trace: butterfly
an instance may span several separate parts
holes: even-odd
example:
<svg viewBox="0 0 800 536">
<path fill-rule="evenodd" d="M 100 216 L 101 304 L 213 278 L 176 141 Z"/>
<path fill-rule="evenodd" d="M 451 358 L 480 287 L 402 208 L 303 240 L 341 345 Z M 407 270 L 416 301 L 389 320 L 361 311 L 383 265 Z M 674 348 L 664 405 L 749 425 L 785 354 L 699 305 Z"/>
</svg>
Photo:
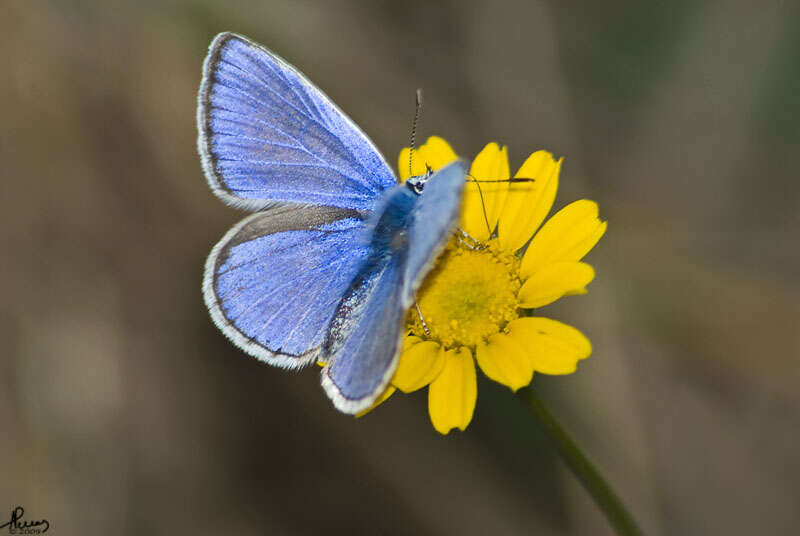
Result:
<svg viewBox="0 0 800 536">
<path fill-rule="evenodd" d="M 204 269 L 203 296 L 213 322 L 238 348 L 269 364 L 293 370 L 317 362 L 323 365 L 320 382 L 336 408 L 352 415 L 370 407 L 386 388 L 398 364 L 405 317 L 414 300 L 415 293 L 453 231 L 458 215 L 467 170 L 462 160 L 399 184 L 390 166 L 364 132 L 300 72 L 269 50 L 240 35 L 224 32 L 213 39 L 204 63 L 197 110 L 198 148 L 207 182 L 222 202 L 253 213 L 232 227 L 211 250 Z"/>
</svg>

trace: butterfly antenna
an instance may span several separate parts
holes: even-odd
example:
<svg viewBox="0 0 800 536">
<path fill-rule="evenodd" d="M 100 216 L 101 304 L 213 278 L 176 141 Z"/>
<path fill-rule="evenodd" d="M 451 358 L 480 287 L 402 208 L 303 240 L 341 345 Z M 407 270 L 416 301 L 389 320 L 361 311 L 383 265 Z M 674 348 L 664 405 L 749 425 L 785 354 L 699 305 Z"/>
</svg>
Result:
<svg viewBox="0 0 800 536">
<path fill-rule="evenodd" d="M 506 179 L 499 179 L 481 180 L 473 178 L 471 175 L 467 174 L 470 178 L 468 182 L 481 183 L 531 183 L 537 180 L 533 178 L 517 177 Z"/>
<path fill-rule="evenodd" d="M 422 89 L 418 88 L 416 91 L 415 104 L 415 113 L 411 132 L 409 158 L 409 177 L 413 176 L 413 154 L 416 149 L 416 134 L 422 106 Z"/>
<path fill-rule="evenodd" d="M 468 173 L 468 175 L 476 185 L 481 201 L 481 205 L 482 211 L 487 228 L 487 232 L 491 235 L 492 231 L 493 231 L 490 224 L 488 219 L 488 215 L 486 209 L 485 201 L 480 184 L 481 181 L 475 180 L 473 176 Z"/>
<path fill-rule="evenodd" d="M 492 183 L 505 182 L 512 183 L 535 182 L 536 179 L 523 177 L 517 177 L 500 180 L 496 179 L 488 180 L 479 180 L 467 172 L 469 178 L 468 182 L 475 183 L 480 197 L 484 219 L 487 226 L 487 230 L 491 235 L 492 231 L 491 226 L 489 222 L 484 198 L 480 184 L 483 183 Z"/>
</svg>

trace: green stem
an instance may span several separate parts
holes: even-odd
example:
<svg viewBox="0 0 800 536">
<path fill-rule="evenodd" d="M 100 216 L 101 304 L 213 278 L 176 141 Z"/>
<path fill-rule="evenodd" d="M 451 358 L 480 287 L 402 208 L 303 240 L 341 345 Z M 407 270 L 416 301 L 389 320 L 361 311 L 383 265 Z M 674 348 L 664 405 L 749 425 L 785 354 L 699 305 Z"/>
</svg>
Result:
<svg viewBox="0 0 800 536">
<path fill-rule="evenodd" d="M 640 536 L 642 533 L 619 499 L 602 476 L 586 457 L 553 416 L 542 401 L 531 388 L 527 387 L 518 391 L 516 395 L 524 404 L 543 429 L 563 460 L 588 491 L 616 531 L 621 536 Z"/>
</svg>

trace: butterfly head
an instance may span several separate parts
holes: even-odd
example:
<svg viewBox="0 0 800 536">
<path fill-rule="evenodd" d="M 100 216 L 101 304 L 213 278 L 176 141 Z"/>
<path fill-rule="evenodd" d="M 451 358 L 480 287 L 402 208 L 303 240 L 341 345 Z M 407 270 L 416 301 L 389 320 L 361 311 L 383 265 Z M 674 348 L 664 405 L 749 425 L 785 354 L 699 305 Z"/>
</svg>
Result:
<svg viewBox="0 0 800 536">
<path fill-rule="evenodd" d="M 408 188 L 416 195 L 421 195 L 427 182 L 433 174 L 433 170 L 430 166 L 426 164 L 426 171 L 424 174 L 410 177 L 405 183 Z"/>
</svg>

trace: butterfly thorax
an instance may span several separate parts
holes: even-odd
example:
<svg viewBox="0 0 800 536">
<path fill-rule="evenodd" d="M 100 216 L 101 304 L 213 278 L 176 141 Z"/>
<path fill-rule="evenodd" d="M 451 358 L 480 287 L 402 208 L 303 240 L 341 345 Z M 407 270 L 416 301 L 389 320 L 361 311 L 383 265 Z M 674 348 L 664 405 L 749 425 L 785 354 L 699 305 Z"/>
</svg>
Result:
<svg viewBox="0 0 800 536">
<path fill-rule="evenodd" d="M 399 185 L 386 192 L 382 208 L 378 210 L 378 214 L 372 228 L 371 243 L 372 254 L 381 257 L 405 250 L 408 239 L 408 230 L 412 220 L 413 209 L 417 202 L 417 195 L 409 188 Z"/>
</svg>

